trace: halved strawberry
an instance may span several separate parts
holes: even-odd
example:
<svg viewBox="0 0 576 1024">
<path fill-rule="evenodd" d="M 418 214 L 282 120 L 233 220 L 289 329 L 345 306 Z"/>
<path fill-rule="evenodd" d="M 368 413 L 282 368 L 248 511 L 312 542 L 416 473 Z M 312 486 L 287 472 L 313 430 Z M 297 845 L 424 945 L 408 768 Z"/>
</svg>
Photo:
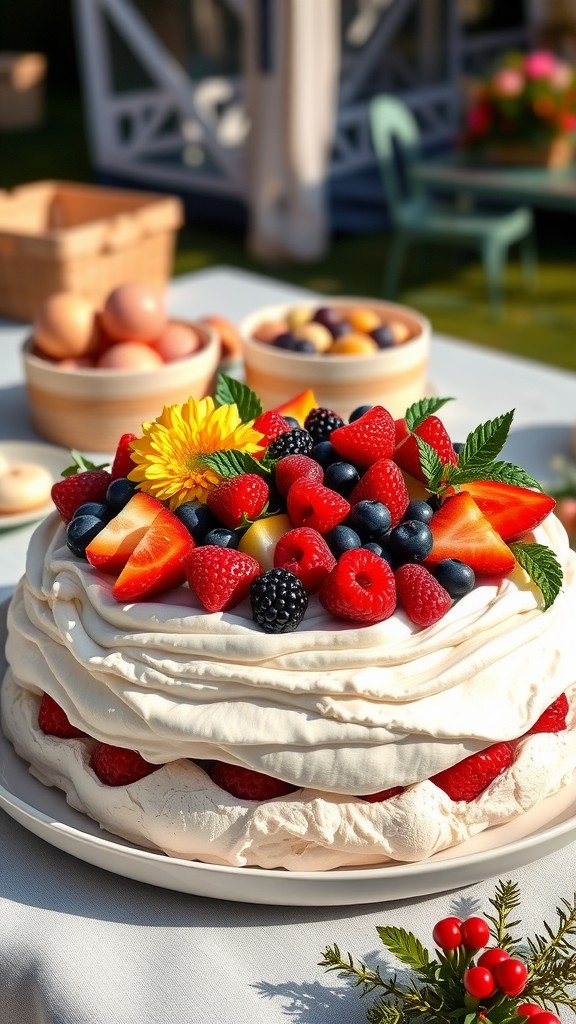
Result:
<svg viewBox="0 0 576 1024">
<path fill-rule="evenodd" d="M 116 600 L 123 602 L 145 599 L 171 589 L 183 583 L 186 578 L 186 565 L 188 557 L 194 546 L 194 540 L 181 522 L 171 511 L 162 507 L 129 558 L 113 587 L 113 595 Z"/>
<path fill-rule="evenodd" d="M 460 491 L 465 491 L 471 495 L 479 508 L 504 541 L 513 541 L 540 525 L 555 506 L 555 499 L 541 492 L 515 485 L 494 481 L 480 480 L 459 485 Z"/>
<path fill-rule="evenodd" d="M 127 748 L 117 747 L 101 742 L 93 750 L 90 761 L 90 766 L 102 783 L 111 786 L 124 786 L 136 782 L 159 769 L 163 765 L 150 763 L 143 758 L 138 751 Z"/>
<path fill-rule="evenodd" d="M 445 558 L 457 558 L 469 565 L 477 576 L 504 576 L 511 572 L 516 564 L 514 555 L 480 510 L 471 495 L 464 492 L 445 498 L 441 507 L 434 515 L 429 525 L 433 538 L 433 548 L 425 564 L 435 564 Z"/>
<path fill-rule="evenodd" d="M 390 412 L 377 404 L 357 419 L 332 431 L 330 435 L 330 440 L 334 449 L 344 458 L 359 466 L 368 467 L 380 459 L 390 457 L 394 449 L 395 441 L 394 422 Z"/>
<path fill-rule="evenodd" d="M 115 575 L 121 571 L 138 544 L 164 507 L 157 499 L 143 492 L 136 492 L 121 511 L 111 520 L 89 544 L 86 549 L 86 557 L 90 564 L 104 572 Z"/>
<path fill-rule="evenodd" d="M 399 466 L 417 480 L 426 483 L 426 479 L 421 469 L 419 452 L 417 442 L 413 435 L 416 434 L 425 441 L 435 450 L 443 464 L 452 464 L 456 465 L 458 460 L 448 433 L 441 420 L 434 415 L 430 415 L 410 434 L 405 419 L 395 420 L 395 431 L 396 445 L 392 457 Z"/>
</svg>

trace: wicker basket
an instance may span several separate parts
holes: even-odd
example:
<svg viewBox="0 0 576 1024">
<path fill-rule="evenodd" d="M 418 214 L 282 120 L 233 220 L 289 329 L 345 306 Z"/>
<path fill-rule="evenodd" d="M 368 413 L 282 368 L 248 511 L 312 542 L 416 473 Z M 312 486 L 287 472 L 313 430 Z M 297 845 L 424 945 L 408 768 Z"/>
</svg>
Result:
<svg viewBox="0 0 576 1024">
<path fill-rule="evenodd" d="M 172 271 L 176 232 L 183 222 L 183 205 L 177 197 L 58 181 L 44 181 L 21 186 L 11 191 L 0 191 L 0 315 L 31 322 L 41 302 L 57 291 L 70 291 L 82 294 L 99 304 L 116 285 L 132 280 L 160 288 L 165 286 Z"/>
</svg>

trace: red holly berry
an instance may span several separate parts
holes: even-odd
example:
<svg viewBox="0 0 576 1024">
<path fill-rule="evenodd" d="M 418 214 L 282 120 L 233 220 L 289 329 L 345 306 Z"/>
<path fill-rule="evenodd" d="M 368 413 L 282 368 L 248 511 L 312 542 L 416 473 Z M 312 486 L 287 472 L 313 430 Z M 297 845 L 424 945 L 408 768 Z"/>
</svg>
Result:
<svg viewBox="0 0 576 1024">
<path fill-rule="evenodd" d="M 224 525 L 232 529 L 258 518 L 265 510 L 269 497 L 269 487 L 265 480 L 256 474 L 250 473 L 243 473 L 225 480 L 210 491 L 207 498 L 207 504 L 209 508 Z"/>
<path fill-rule="evenodd" d="M 517 1014 L 522 1016 L 533 1017 L 534 1015 L 542 1013 L 543 1011 L 542 1007 L 536 1004 L 530 1003 L 524 1003 L 517 1006 Z"/>
<path fill-rule="evenodd" d="M 540 1012 L 530 1015 L 530 1024 L 561 1024 L 561 1020 L 554 1013 L 540 1009 L 539 1007 Z"/>
<path fill-rule="evenodd" d="M 481 1000 L 489 998 L 494 993 L 495 989 L 494 979 L 490 971 L 483 967 L 478 966 L 474 966 L 467 969 L 464 974 L 463 979 L 464 988 L 473 998 Z"/>
<path fill-rule="evenodd" d="M 355 486 L 350 497 L 350 502 L 352 506 L 363 500 L 373 500 L 381 502 L 390 510 L 392 529 L 401 521 L 410 501 L 408 489 L 401 471 L 394 461 L 388 458 L 381 458 L 370 466 Z"/>
<path fill-rule="evenodd" d="M 399 603 L 413 623 L 422 627 L 431 625 L 443 617 L 452 605 L 452 599 L 449 594 L 424 566 L 414 563 L 406 563 L 398 568 L 395 575 L 398 598 Z"/>
<path fill-rule="evenodd" d="M 209 773 L 212 781 L 222 789 L 239 799 L 260 801 L 264 801 L 283 796 L 295 791 L 298 787 L 254 770 L 220 761 L 216 761 L 211 765 Z"/>
<path fill-rule="evenodd" d="M 205 608 L 210 612 L 227 610 L 240 602 L 247 594 L 251 583 L 262 571 L 260 564 L 253 556 L 231 548 L 226 548 L 215 545 L 198 546 L 188 555 L 186 572 L 189 585 Z"/>
<path fill-rule="evenodd" d="M 383 802 L 394 796 L 398 795 L 404 791 L 404 787 L 400 786 L 395 786 L 375 793 L 362 795 L 361 799 L 368 802 Z"/>
<path fill-rule="evenodd" d="M 498 988 L 508 996 L 517 996 L 522 992 L 526 984 L 528 973 L 526 966 L 521 960 L 513 957 L 509 957 L 493 967 L 493 976 Z"/>
<path fill-rule="evenodd" d="M 319 463 L 308 455 L 287 455 L 276 464 L 274 472 L 274 480 L 278 492 L 285 497 L 293 484 L 300 479 L 306 479 L 317 482 L 322 484 L 324 473 Z"/>
<path fill-rule="evenodd" d="M 461 920 L 456 917 L 448 917 L 438 921 L 434 927 L 432 934 L 435 944 L 441 949 L 446 951 L 454 949 L 460 945 L 461 939 L 461 934 L 460 930 L 461 924 Z"/>
<path fill-rule="evenodd" d="M 478 965 L 485 967 L 490 970 L 492 970 L 496 964 L 508 958 L 510 954 L 500 947 L 492 947 L 485 950 L 478 959 Z"/>
<path fill-rule="evenodd" d="M 263 435 L 262 446 L 262 455 L 271 441 L 281 434 L 290 430 L 291 426 L 283 416 L 277 412 L 273 411 L 265 411 L 253 421 L 253 429 Z"/>
<path fill-rule="evenodd" d="M 430 781 L 439 787 L 454 801 L 470 801 L 476 798 L 498 775 L 512 764 L 513 758 L 512 746 L 506 742 L 500 742 L 491 745 L 479 752 L 472 754 L 455 765 L 431 777 Z"/>
<path fill-rule="evenodd" d="M 528 736 L 530 734 L 546 732 L 558 732 L 566 729 L 569 706 L 566 694 L 562 693 L 542 714 L 527 732 Z"/>
<path fill-rule="evenodd" d="M 86 502 L 104 502 L 107 490 L 112 478 L 109 471 L 102 469 L 95 469 L 76 472 L 54 483 L 51 490 L 51 497 L 64 523 L 69 523 L 80 505 Z"/>
<path fill-rule="evenodd" d="M 369 466 L 381 459 L 390 457 L 395 448 L 395 437 L 394 422 L 390 412 L 377 404 L 353 422 L 337 428 L 330 433 L 330 442 L 339 455 L 359 466 Z"/>
<path fill-rule="evenodd" d="M 365 624 L 377 623 L 386 619 L 394 612 L 396 605 L 396 589 L 393 572 L 387 562 L 379 556 L 365 549 L 359 548 L 343 552 L 335 567 L 320 588 L 319 599 L 322 606 L 337 618 Z"/>
<path fill-rule="evenodd" d="M 126 748 L 118 747 L 105 743 L 100 743 L 95 747 L 90 760 L 90 766 L 102 783 L 112 786 L 128 785 L 143 778 L 159 769 L 162 765 L 149 763 L 137 751 Z"/>
<path fill-rule="evenodd" d="M 135 468 L 135 464 L 132 458 L 131 442 L 137 439 L 136 435 L 132 433 L 124 433 L 121 436 L 117 446 L 111 469 L 111 476 L 113 480 L 126 477 Z"/>
<path fill-rule="evenodd" d="M 484 947 L 488 941 L 490 936 L 490 931 L 487 923 L 483 918 L 471 916 L 464 921 L 461 926 L 461 938 L 463 946 L 470 950 L 478 950 Z M 488 967 L 487 963 L 480 966 Z"/>
<path fill-rule="evenodd" d="M 395 421 L 395 433 L 396 445 L 393 455 L 394 461 L 404 470 L 416 479 L 426 483 L 426 479 L 421 468 L 419 450 L 414 434 L 418 435 L 432 447 L 439 457 L 443 465 L 450 464 L 456 465 L 458 461 L 450 438 L 441 420 L 434 415 L 429 415 L 411 434 L 404 419 Z"/>
<path fill-rule="evenodd" d="M 290 571 L 300 579 L 307 593 L 315 593 L 319 588 L 335 565 L 336 560 L 324 538 L 315 530 L 309 527 L 300 527 L 289 531 L 280 538 L 276 545 L 274 552 L 274 567 L 284 568 Z"/>
<path fill-rule="evenodd" d="M 324 485 L 308 479 L 302 479 L 296 481 L 289 490 L 287 497 L 287 509 L 290 519 L 295 526 L 309 526 L 321 534 L 326 533 L 344 520 L 350 509 L 350 504 L 344 497 Z"/>
<path fill-rule="evenodd" d="M 75 738 L 87 735 L 82 731 L 71 724 L 65 712 L 49 694 L 44 693 L 41 700 L 38 716 L 38 723 L 39 727 L 45 734 L 56 736 L 62 738 Z"/>
</svg>

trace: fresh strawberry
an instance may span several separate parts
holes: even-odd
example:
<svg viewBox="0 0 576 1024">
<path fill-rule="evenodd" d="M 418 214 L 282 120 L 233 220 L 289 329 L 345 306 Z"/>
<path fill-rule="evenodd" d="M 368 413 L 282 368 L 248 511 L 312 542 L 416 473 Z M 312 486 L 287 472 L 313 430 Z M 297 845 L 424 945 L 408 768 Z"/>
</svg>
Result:
<svg viewBox="0 0 576 1024">
<path fill-rule="evenodd" d="M 100 468 L 82 471 L 67 476 L 53 484 L 51 491 L 51 497 L 64 523 L 70 522 L 79 506 L 87 502 L 104 502 L 107 490 L 112 478 L 109 471 Z"/>
<path fill-rule="evenodd" d="M 459 559 L 471 567 L 477 576 L 504 576 L 511 572 L 515 565 L 514 555 L 480 510 L 471 495 L 463 491 L 446 498 L 429 523 L 433 538 L 433 548 L 425 564 L 435 564 L 445 558 L 454 558 Z"/>
<path fill-rule="evenodd" d="M 416 434 L 430 445 L 435 451 L 443 464 L 451 464 L 456 465 L 458 460 L 450 438 L 441 420 L 434 415 L 429 415 L 411 434 L 404 419 L 395 421 L 395 428 L 396 446 L 392 457 L 399 466 L 417 480 L 425 483 L 426 479 L 421 468 L 418 446 L 413 434 Z"/>
<path fill-rule="evenodd" d="M 393 570 L 384 559 L 370 551 L 360 548 L 343 552 L 335 567 L 320 588 L 319 599 L 322 606 L 335 617 L 364 624 L 376 623 L 388 618 L 394 612 L 396 605 L 396 589 Z"/>
<path fill-rule="evenodd" d="M 292 428 L 285 418 L 279 413 L 272 411 L 265 411 L 253 421 L 253 429 L 263 435 L 261 446 L 263 454 L 271 441 L 281 434 L 289 431 Z"/>
<path fill-rule="evenodd" d="M 509 542 L 519 538 L 542 523 L 555 506 L 555 499 L 541 492 L 527 488 L 495 481 L 481 480 L 460 484 L 459 489 L 470 494 L 482 512 L 502 539 Z"/>
<path fill-rule="evenodd" d="M 562 693 L 540 716 L 528 731 L 527 734 L 547 732 L 558 732 L 566 729 L 569 706 L 566 694 Z"/>
<path fill-rule="evenodd" d="M 209 774 L 215 784 L 238 799 L 264 801 L 283 796 L 295 791 L 298 787 L 278 779 L 248 768 L 229 764 L 220 761 L 216 761 L 211 765 Z"/>
<path fill-rule="evenodd" d="M 169 590 L 183 583 L 186 578 L 186 562 L 194 546 L 194 540 L 180 520 L 168 509 L 162 508 L 149 527 L 133 551 L 113 586 L 113 595 L 117 601 L 128 602 L 146 599 Z"/>
<path fill-rule="evenodd" d="M 513 763 L 513 748 L 509 742 L 498 742 L 477 753 L 470 755 L 455 765 L 433 776 L 429 779 L 455 801 L 470 801 L 476 798 L 499 775 Z"/>
<path fill-rule="evenodd" d="M 132 433 L 124 433 L 121 436 L 116 449 L 111 469 L 111 473 L 112 479 L 124 478 L 128 476 L 129 472 L 135 468 L 135 464 L 132 459 L 131 442 L 137 439 L 136 435 Z"/>
<path fill-rule="evenodd" d="M 443 617 L 452 605 L 452 600 L 449 594 L 434 577 L 425 566 L 414 563 L 406 563 L 397 569 L 395 575 L 398 601 L 410 620 L 417 625 L 423 627 L 431 625 Z"/>
<path fill-rule="evenodd" d="M 65 712 L 49 694 L 44 693 L 41 700 L 38 716 L 38 723 L 39 727 L 45 734 L 56 736 L 62 738 L 75 738 L 87 735 L 83 731 L 73 726 L 70 722 Z"/>
<path fill-rule="evenodd" d="M 336 564 L 336 560 L 324 538 L 315 530 L 308 527 L 301 527 L 288 531 L 277 543 L 274 554 L 274 567 L 285 568 L 291 572 L 299 578 L 308 594 L 315 593 Z"/>
<path fill-rule="evenodd" d="M 407 486 L 401 471 L 394 461 L 389 458 L 381 458 L 368 469 L 355 486 L 350 497 L 350 502 L 353 507 L 361 501 L 368 500 L 378 501 L 386 505 L 390 512 L 391 518 L 391 528 L 397 526 L 401 520 L 408 506 L 410 498 Z"/>
<path fill-rule="evenodd" d="M 368 802 L 383 802 L 394 796 L 398 795 L 404 791 L 404 787 L 399 786 L 395 786 L 372 794 L 362 795 L 361 799 Z"/>
<path fill-rule="evenodd" d="M 210 612 L 223 611 L 235 606 L 246 596 L 251 582 L 263 571 L 260 564 L 253 556 L 231 548 L 226 548 L 214 545 L 207 545 L 194 548 L 187 560 L 187 576 L 189 585 L 205 608 Z"/>
<path fill-rule="evenodd" d="M 128 785 L 145 777 L 159 769 L 161 765 L 148 762 L 135 750 L 114 746 L 101 742 L 95 747 L 90 760 L 90 766 L 102 783 L 111 786 L 121 786 Z"/>
<path fill-rule="evenodd" d="M 390 413 L 381 406 L 376 405 L 351 423 L 347 424 L 332 431 L 330 435 L 330 440 L 335 450 L 344 458 L 358 466 L 369 466 L 381 459 L 391 457 L 395 443 L 394 421 Z"/>
<path fill-rule="evenodd" d="M 269 498 L 269 487 L 265 480 L 256 474 L 250 473 L 244 473 L 224 480 L 209 492 L 207 500 L 208 507 L 225 526 L 234 529 L 258 518 L 265 509 Z"/>
<path fill-rule="evenodd" d="M 297 480 L 290 489 L 287 496 L 287 508 L 288 514 L 294 526 L 308 526 L 322 534 L 326 533 L 344 520 L 350 509 L 350 505 L 348 501 L 336 492 L 320 483 L 305 478 Z"/>
<path fill-rule="evenodd" d="M 299 479 L 308 479 L 319 483 L 323 482 L 324 471 L 318 462 L 309 456 L 301 454 L 295 454 L 286 456 L 276 463 L 274 471 L 274 480 L 277 490 L 282 496 L 286 497 L 291 486 Z"/>
<path fill-rule="evenodd" d="M 86 557 L 89 563 L 104 572 L 114 575 L 120 573 L 138 544 L 142 539 L 155 519 L 164 508 L 160 501 L 144 492 L 136 492 L 121 511 L 106 525 L 88 545 L 86 549 Z"/>
</svg>

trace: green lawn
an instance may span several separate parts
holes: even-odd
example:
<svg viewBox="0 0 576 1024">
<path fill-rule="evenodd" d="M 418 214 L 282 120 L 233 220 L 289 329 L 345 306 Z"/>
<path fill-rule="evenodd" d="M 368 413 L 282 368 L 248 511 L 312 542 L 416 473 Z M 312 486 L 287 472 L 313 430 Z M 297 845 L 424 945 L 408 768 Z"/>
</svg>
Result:
<svg viewBox="0 0 576 1024">
<path fill-rule="evenodd" d="M 571 240 L 576 228 L 576 218 L 541 213 L 537 219 L 540 265 L 538 287 L 531 293 L 524 292 L 517 263 L 512 261 L 508 270 L 506 304 L 502 317 L 494 321 L 487 307 L 482 269 L 476 261 L 460 261 L 444 249 L 430 249 L 420 263 L 435 271 L 424 278 L 413 264 L 409 266 L 399 301 L 415 306 L 429 317 L 438 331 L 576 371 L 576 251 Z M 177 274 L 222 263 L 269 275 L 326 293 L 377 296 L 388 242 L 387 232 L 334 238 L 326 257 L 312 264 L 262 265 L 247 255 L 242 234 L 190 223 L 179 235 L 175 270 Z M 45 125 L 31 132 L 0 135 L 0 188 L 48 177 L 89 180 L 90 171 L 79 96 L 49 94 Z"/>
</svg>

